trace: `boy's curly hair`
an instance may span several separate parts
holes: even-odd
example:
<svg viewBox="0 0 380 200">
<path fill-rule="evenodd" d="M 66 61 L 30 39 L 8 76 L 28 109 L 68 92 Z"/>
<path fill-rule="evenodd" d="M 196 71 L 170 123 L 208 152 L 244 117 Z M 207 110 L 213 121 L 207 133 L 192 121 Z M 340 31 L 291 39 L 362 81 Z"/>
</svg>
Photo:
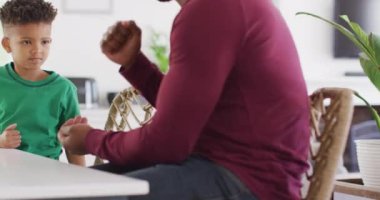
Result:
<svg viewBox="0 0 380 200">
<path fill-rule="evenodd" d="M 5 24 L 18 25 L 22 25 L 30 23 L 41 23 L 39 22 L 47 23 L 51 23 L 55 18 L 57 14 L 57 9 L 53 7 L 51 3 L 43 0 L 8 0 L 0 9 L 0 19 L 3 25 Z"/>
</svg>

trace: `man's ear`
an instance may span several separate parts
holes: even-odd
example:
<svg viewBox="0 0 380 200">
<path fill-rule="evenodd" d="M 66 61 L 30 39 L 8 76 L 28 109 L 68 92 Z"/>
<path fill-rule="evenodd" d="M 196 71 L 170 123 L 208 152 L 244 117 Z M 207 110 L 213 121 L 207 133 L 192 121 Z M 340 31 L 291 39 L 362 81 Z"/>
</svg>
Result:
<svg viewBox="0 0 380 200">
<path fill-rule="evenodd" d="M 11 51 L 10 43 L 9 38 L 5 37 L 3 37 L 1 42 L 3 47 L 7 53 L 10 53 Z"/>
</svg>

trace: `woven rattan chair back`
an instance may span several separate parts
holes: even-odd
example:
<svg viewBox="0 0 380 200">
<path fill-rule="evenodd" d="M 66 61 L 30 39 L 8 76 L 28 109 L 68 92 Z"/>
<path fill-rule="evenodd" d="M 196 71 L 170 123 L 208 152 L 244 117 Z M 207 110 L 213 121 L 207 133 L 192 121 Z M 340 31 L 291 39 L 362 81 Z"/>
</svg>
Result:
<svg viewBox="0 0 380 200">
<path fill-rule="evenodd" d="M 154 110 L 152 106 L 140 96 L 138 91 L 135 88 L 131 87 L 122 91 L 115 96 L 110 106 L 107 121 L 106 119 L 105 130 L 108 131 L 121 131 L 130 130 L 142 126 L 150 121 L 150 120 L 153 115 Z M 97 156 L 95 160 L 95 165 L 102 164 L 105 162 Z"/>
<path fill-rule="evenodd" d="M 303 196 L 307 200 L 330 200 L 333 191 L 336 172 L 344 151 L 351 122 L 353 113 L 353 94 L 352 90 L 343 88 L 321 88 L 310 95 L 311 115 L 311 121 L 310 125 L 311 129 L 310 161 L 311 169 L 307 172 L 306 177 L 308 181 L 306 181 L 307 191 Z"/>
</svg>

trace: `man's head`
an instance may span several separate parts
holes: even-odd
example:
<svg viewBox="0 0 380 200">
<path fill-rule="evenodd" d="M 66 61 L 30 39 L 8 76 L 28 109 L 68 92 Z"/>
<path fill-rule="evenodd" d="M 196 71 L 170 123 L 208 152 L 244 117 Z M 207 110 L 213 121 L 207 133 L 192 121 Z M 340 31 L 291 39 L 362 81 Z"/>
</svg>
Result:
<svg viewBox="0 0 380 200">
<path fill-rule="evenodd" d="M 9 0 L 0 9 L 0 19 L 3 27 L 4 35 L 2 41 L 2 45 L 7 52 L 12 54 L 15 67 L 22 67 L 26 69 L 39 69 L 48 56 L 51 40 L 51 25 L 57 14 L 57 9 L 54 8 L 51 3 L 40 0 Z"/>
</svg>

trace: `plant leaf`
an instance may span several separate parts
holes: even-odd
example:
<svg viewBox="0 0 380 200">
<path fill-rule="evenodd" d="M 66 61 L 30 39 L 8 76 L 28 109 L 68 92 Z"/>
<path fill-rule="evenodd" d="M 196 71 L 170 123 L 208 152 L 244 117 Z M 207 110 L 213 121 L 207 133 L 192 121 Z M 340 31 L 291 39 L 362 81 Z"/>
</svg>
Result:
<svg viewBox="0 0 380 200">
<path fill-rule="evenodd" d="M 364 58 L 361 54 L 360 59 L 360 63 L 362 67 L 364 72 L 379 91 L 380 91 L 380 72 L 378 68 L 377 64 L 367 58 Z"/>
<path fill-rule="evenodd" d="M 363 52 L 367 54 L 367 56 L 371 58 L 375 58 L 375 53 L 372 49 L 369 41 L 369 37 L 366 32 L 364 32 L 360 25 L 354 22 L 350 21 L 349 17 L 346 15 L 341 15 L 340 18 L 346 22 L 350 27 L 354 33 L 356 37 L 362 44 L 365 49 L 365 52 L 363 49 Z"/>
<path fill-rule="evenodd" d="M 374 52 L 376 62 L 378 66 L 379 69 L 380 65 L 380 36 L 377 35 L 373 33 L 370 33 L 369 37 L 369 41 L 372 48 Z"/>
<path fill-rule="evenodd" d="M 363 30 L 360 26 L 360 25 L 354 22 L 350 21 L 349 17 L 346 15 L 341 15 L 340 18 L 344 20 L 351 28 L 353 32 L 354 32 L 357 37 L 358 40 L 362 42 L 362 44 L 368 47 L 370 46 L 368 37 L 367 33 L 363 31 Z"/>
<path fill-rule="evenodd" d="M 332 21 L 326 19 L 317 15 L 311 14 L 313 13 L 303 12 L 297 12 L 296 15 L 300 15 L 302 14 L 311 16 L 317 18 L 330 24 L 331 25 L 343 34 L 350 40 L 354 43 L 354 45 L 358 47 L 361 51 L 367 54 L 369 53 L 367 49 L 368 48 L 364 46 L 354 34 L 343 26 Z M 371 55 L 369 55 L 367 56 L 371 57 Z"/>
<path fill-rule="evenodd" d="M 379 131 L 380 129 L 380 117 L 376 110 L 369 104 L 367 100 L 362 97 L 358 92 L 354 91 L 354 95 L 361 99 L 366 105 L 369 108 L 372 115 L 377 125 L 378 129 Z"/>
</svg>

